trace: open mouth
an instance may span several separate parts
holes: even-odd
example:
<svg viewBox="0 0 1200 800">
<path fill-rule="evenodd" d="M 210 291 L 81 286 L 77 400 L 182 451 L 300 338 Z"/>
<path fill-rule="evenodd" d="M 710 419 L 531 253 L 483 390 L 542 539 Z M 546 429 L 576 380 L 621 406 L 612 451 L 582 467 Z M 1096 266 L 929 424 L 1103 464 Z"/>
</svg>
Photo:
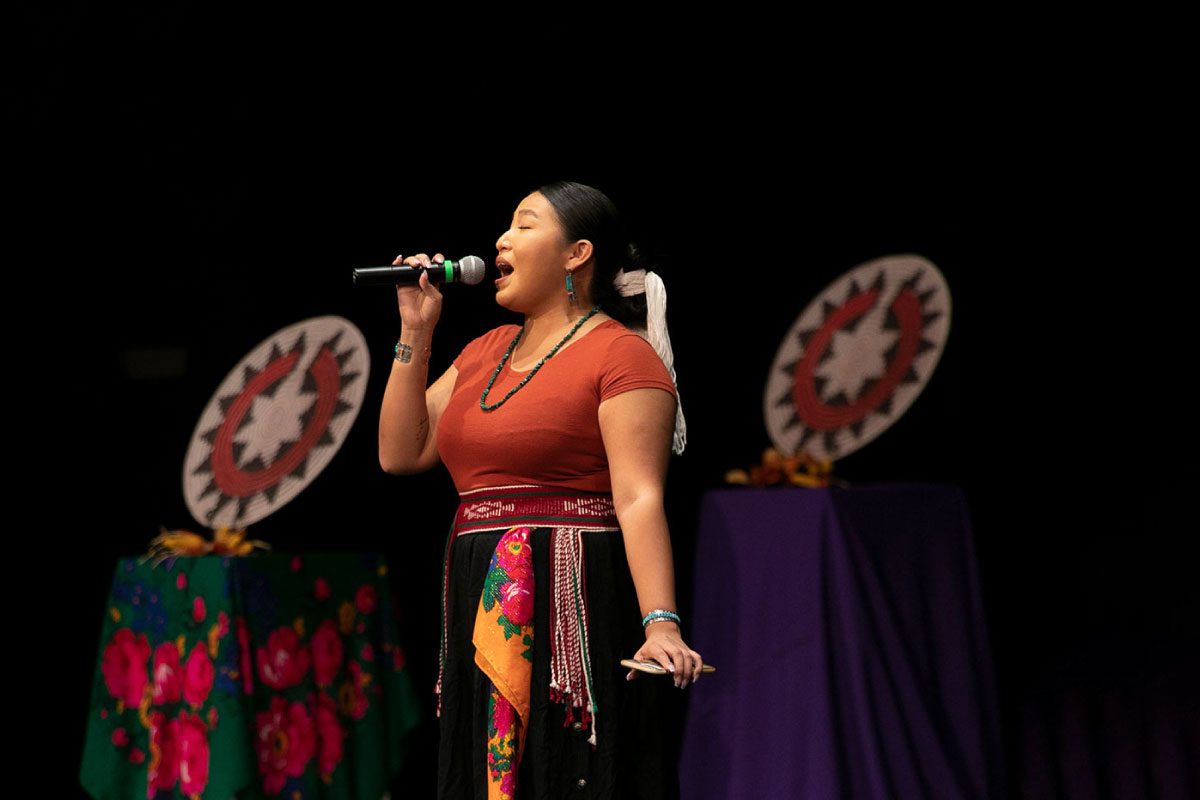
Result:
<svg viewBox="0 0 1200 800">
<path fill-rule="evenodd" d="M 513 268 L 508 262 L 498 258 L 495 263 L 500 275 L 498 280 L 502 280 L 512 274 Z"/>
</svg>

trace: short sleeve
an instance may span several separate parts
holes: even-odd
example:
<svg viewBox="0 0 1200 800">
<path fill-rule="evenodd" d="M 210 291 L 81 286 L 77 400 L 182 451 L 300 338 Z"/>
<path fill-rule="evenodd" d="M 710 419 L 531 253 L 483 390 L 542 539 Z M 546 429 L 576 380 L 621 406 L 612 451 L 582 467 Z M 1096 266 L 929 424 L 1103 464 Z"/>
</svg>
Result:
<svg viewBox="0 0 1200 800">
<path fill-rule="evenodd" d="M 676 390 L 668 372 L 657 354 L 648 342 L 635 333 L 627 332 L 614 338 L 609 345 L 602 365 L 599 383 L 600 402 L 633 389 L 646 388 L 659 388 L 675 396 Z"/>
</svg>

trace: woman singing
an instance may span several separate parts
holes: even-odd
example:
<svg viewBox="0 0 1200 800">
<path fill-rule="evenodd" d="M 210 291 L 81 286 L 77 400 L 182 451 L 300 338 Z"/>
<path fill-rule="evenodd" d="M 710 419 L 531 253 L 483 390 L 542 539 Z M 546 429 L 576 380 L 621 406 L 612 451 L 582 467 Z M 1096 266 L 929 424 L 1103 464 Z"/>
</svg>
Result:
<svg viewBox="0 0 1200 800">
<path fill-rule="evenodd" d="M 523 198 L 497 244 L 497 303 L 524 316 L 524 324 L 498 327 L 470 343 L 443 375 L 426 388 L 428 355 L 443 296 L 427 281 L 397 289 L 402 329 L 380 416 L 379 447 L 381 466 L 390 473 L 409 474 L 446 463 L 462 499 L 447 549 L 443 593 L 443 641 L 439 684 L 440 748 L 438 782 L 440 798 L 668 798 L 678 796 L 668 693 L 697 679 L 702 658 L 682 641 L 676 607 L 672 553 L 662 497 L 669 452 L 682 449 L 683 433 L 672 376 L 653 346 L 626 326 L 647 329 L 647 292 L 651 309 L 648 338 L 668 355 L 658 277 L 632 268 L 631 249 L 611 200 L 593 187 L 555 182 Z M 628 655 L 666 667 L 670 677 L 632 679 L 618 662 Z M 421 253 L 395 262 L 429 267 L 432 259 Z"/>
</svg>

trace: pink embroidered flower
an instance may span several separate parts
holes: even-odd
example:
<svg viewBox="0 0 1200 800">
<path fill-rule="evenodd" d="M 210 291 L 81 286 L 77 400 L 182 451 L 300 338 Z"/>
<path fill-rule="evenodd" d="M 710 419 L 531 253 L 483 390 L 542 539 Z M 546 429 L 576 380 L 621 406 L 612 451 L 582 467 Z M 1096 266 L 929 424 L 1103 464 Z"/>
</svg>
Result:
<svg viewBox="0 0 1200 800">
<path fill-rule="evenodd" d="M 179 735 L 180 722 L 176 718 L 166 722 L 163 712 L 153 712 L 150 716 L 150 751 L 151 757 L 147 772 L 147 787 L 148 797 L 153 798 L 158 789 L 172 789 L 178 777 L 179 771 L 179 763 L 176 746 Z"/>
<path fill-rule="evenodd" d="M 343 743 L 344 733 L 338 718 L 336 705 L 331 698 L 323 694 L 318 694 L 309 698 L 310 711 L 315 721 L 316 735 L 316 752 L 319 772 L 322 777 L 328 779 L 332 774 L 343 757 Z"/>
<path fill-rule="evenodd" d="M 188 658 L 184 668 L 183 685 L 183 695 L 185 700 L 195 706 L 203 704 L 212 688 L 214 679 L 214 667 L 203 642 L 197 642 Z"/>
<path fill-rule="evenodd" d="M 293 572 L 299 572 L 302 568 L 302 559 L 298 556 L 294 556 L 292 560 L 290 565 Z"/>
<path fill-rule="evenodd" d="M 402 650 L 399 646 L 394 646 L 392 650 L 393 664 L 393 668 L 395 671 L 399 671 L 403 669 L 406 663 L 406 659 Z"/>
<path fill-rule="evenodd" d="M 135 746 L 130 752 L 128 758 L 131 763 L 140 764 L 145 760 L 145 752 Z"/>
<path fill-rule="evenodd" d="M 510 770 L 505 772 L 501 780 L 501 796 L 511 798 L 515 796 L 516 792 L 516 770 Z"/>
<path fill-rule="evenodd" d="M 185 711 L 180 716 L 176 751 L 178 756 L 180 788 L 183 794 L 194 796 L 201 794 L 207 785 L 209 773 L 209 746 L 207 738 L 207 729 L 202 719 L 197 715 Z"/>
<path fill-rule="evenodd" d="M 350 677 L 341 685 L 338 695 L 338 707 L 343 715 L 360 721 L 365 716 L 368 706 L 367 696 L 363 690 L 364 680 L 364 675 L 360 666 L 357 662 L 351 661 L 346 665 Z"/>
<path fill-rule="evenodd" d="M 533 602 L 532 595 L 527 585 L 513 581 L 502 585 L 500 589 L 501 596 L 500 601 L 504 616 L 512 623 L 519 625 L 526 625 L 532 620 Z"/>
<path fill-rule="evenodd" d="M 116 728 L 112 734 L 112 742 L 114 746 L 121 747 L 127 746 L 130 742 L 128 731 L 124 728 Z"/>
<path fill-rule="evenodd" d="M 328 599 L 331 595 L 331 589 L 328 581 L 324 578 L 317 578 L 314 583 L 314 596 L 316 600 L 321 601 Z"/>
<path fill-rule="evenodd" d="M 518 717 L 513 706 L 501 695 L 496 695 L 493 711 L 493 723 L 498 736 L 503 739 L 516 730 L 513 727 Z"/>
<path fill-rule="evenodd" d="M 331 685 L 341 667 L 343 659 L 343 643 L 335 623 L 330 619 L 325 619 L 311 638 L 310 645 L 314 674 L 317 685 L 323 687 Z"/>
<path fill-rule="evenodd" d="M 361 654 L 362 661 L 373 662 L 375 659 L 373 646 L 369 643 L 365 643 L 362 649 Z"/>
<path fill-rule="evenodd" d="M 150 654 L 150 646 L 144 634 L 139 634 L 135 637 L 131 629 L 123 628 L 115 633 L 103 654 L 102 671 L 108 689 L 111 695 L 124 701 L 127 706 L 137 707 L 141 701 L 144 690 L 148 681 L 147 664 Z"/>
<path fill-rule="evenodd" d="M 182 590 L 186 588 L 187 584 L 187 580 L 185 574 L 181 572 L 177 575 L 176 582 L 177 589 Z"/>
<path fill-rule="evenodd" d="M 369 584 L 364 584 L 358 589 L 355 599 L 355 605 L 360 612 L 365 614 L 373 612 L 377 606 L 377 593 L 375 587 Z"/>
<path fill-rule="evenodd" d="M 257 652 L 258 675 L 264 684 L 276 689 L 286 688 L 298 684 L 308 671 L 310 658 L 308 648 L 301 646 L 297 632 L 291 626 L 281 626 L 269 635 L 266 648 L 259 648 Z"/>
<path fill-rule="evenodd" d="M 193 617 L 196 622 L 200 622 L 203 621 L 206 615 L 206 606 L 203 597 L 198 596 L 193 599 Z"/>
<path fill-rule="evenodd" d="M 159 645 L 154 651 L 153 668 L 154 687 L 153 694 L 153 703 L 160 704 L 178 702 L 181 696 L 182 682 L 178 649 L 174 643 L 168 642 Z"/>
<path fill-rule="evenodd" d="M 259 769 L 265 791 L 270 794 L 278 794 L 283 788 L 288 777 L 300 777 L 313 754 L 315 733 L 312 719 L 301 703 L 289 703 L 285 698 L 277 696 L 272 699 L 269 711 L 257 713 L 256 718 L 258 735 L 257 748 L 259 759 Z"/>
<path fill-rule="evenodd" d="M 498 558 L 499 565 L 505 571 L 510 581 L 525 581 L 532 577 L 532 551 L 529 543 L 530 529 L 522 527 L 511 529 L 502 536 L 501 545 L 496 551 Z"/>
</svg>

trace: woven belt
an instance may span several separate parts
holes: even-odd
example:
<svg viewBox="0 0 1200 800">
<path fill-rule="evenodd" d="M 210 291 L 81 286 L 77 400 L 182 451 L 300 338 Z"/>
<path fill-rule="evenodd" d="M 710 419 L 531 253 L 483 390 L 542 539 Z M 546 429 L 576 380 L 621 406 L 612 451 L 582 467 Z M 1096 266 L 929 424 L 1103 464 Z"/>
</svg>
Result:
<svg viewBox="0 0 1200 800">
<path fill-rule="evenodd" d="M 500 487 L 490 487 L 467 491 L 460 495 L 461 502 L 455 520 L 452 536 L 483 532 L 503 531 L 516 526 L 541 527 L 566 527 L 582 531 L 615 531 L 619 529 L 611 495 L 603 494 L 584 495 L 549 487 L 517 485 Z"/>
</svg>

